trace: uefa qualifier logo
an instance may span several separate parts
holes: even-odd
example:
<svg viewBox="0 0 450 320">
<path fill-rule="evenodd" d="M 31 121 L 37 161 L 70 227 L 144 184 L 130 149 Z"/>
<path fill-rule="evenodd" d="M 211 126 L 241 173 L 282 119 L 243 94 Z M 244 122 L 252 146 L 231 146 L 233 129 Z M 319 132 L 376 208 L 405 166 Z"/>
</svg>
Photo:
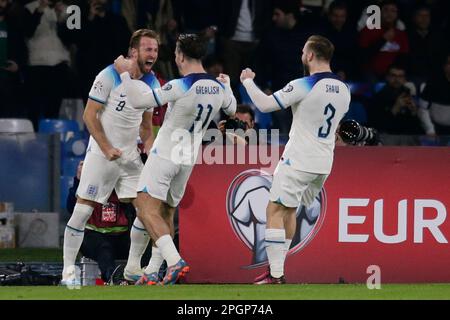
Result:
<svg viewBox="0 0 450 320">
<path fill-rule="evenodd" d="M 236 235 L 252 252 L 252 260 L 250 265 L 243 268 L 252 269 L 265 265 L 267 262 L 267 257 L 264 244 L 266 221 L 266 210 L 269 200 L 269 195 L 273 177 L 268 173 L 261 170 L 251 169 L 241 173 L 234 178 L 229 187 L 227 193 L 226 204 L 227 214 L 231 225 Z M 300 251 L 312 240 L 319 230 L 325 218 L 326 206 L 326 200 L 325 191 L 323 188 L 310 207 L 306 208 L 302 204 L 297 210 L 297 228 L 288 255 L 293 255 Z"/>
</svg>

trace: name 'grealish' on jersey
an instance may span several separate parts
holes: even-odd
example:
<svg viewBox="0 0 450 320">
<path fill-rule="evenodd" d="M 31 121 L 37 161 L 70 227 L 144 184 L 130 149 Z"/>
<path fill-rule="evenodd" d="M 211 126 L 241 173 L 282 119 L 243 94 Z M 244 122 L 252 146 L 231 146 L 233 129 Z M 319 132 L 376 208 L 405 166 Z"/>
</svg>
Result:
<svg viewBox="0 0 450 320">
<path fill-rule="evenodd" d="M 212 76 L 205 73 L 192 73 L 182 78 L 173 80 L 167 83 L 161 88 L 149 90 L 141 95 L 134 86 L 135 81 L 130 79 L 128 73 L 123 73 L 120 78 L 127 83 L 127 90 L 136 107 L 150 105 L 159 106 L 169 103 L 163 123 L 153 144 L 151 152 L 163 158 L 174 161 L 174 154 L 179 150 L 186 151 L 181 161 L 185 164 L 194 165 L 201 142 L 209 124 L 219 110 L 222 109 L 226 115 L 234 115 L 236 108 L 236 100 L 229 85 L 224 85 Z M 180 132 L 185 138 L 187 134 L 188 139 L 181 139 Z"/>
<path fill-rule="evenodd" d="M 137 109 L 132 106 L 127 96 L 121 78 L 112 64 L 101 71 L 97 76 L 89 93 L 89 99 L 93 100 L 104 105 L 104 108 L 98 113 L 98 117 L 103 127 L 106 137 L 112 146 L 122 151 L 122 158 L 131 158 L 138 154 L 137 147 L 137 139 L 142 118 L 143 112 L 151 112 L 154 108 L 149 105 L 145 108 Z M 140 91 L 144 91 L 149 88 L 160 88 L 160 84 L 153 71 L 136 81 L 136 85 Z M 91 135 L 89 143 L 88 151 L 104 156 L 104 155 L 94 138 Z"/>
</svg>

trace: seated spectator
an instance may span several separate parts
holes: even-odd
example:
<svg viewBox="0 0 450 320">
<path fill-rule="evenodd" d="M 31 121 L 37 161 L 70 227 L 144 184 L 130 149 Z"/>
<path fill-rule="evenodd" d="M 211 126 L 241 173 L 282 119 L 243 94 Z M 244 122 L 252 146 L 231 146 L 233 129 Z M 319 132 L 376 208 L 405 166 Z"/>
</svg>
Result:
<svg viewBox="0 0 450 320">
<path fill-rule="evenodd" d="M 369 124 L 377 129 L 381 133 L 392 135 L 407 135 L 410 137 L 400 137 L 397 141 L 395 137 L 386 137 L 383 141 L 384 144 L 393 144 L 414 145 L 418 143 L 416 138 L 413 138 L 409 135 L 418 135 L 423 133 L 420 121 L 418 117 L 418 108 L 413 95 L 414 86 L 406 86 L 406 72 L 404 67 L 397 65 L 392 65 L 389 69 L 386 78 L 386 84 L 379 92 L 374 95 L 373 100 L 369 109 Z M 391 139 L 386 142 L 387 138 Z"/>
<path fill-rule="evenodd" d="M 101 273 L 101 279 L 107 283 L 110 279 L 116 267 L 115 260 L 127 260 L 130 246 L 130 228 L 136 214 L 133 205 L 120 203 L 114 190 L 109 199 L 108 203 L 104 205 L 98 204 L 87 223 L 83 241 L 80 251 L 82 255 L 97 262 Z M 80 161 L 73 186 L 69 191 L 66 205 L 68 212 L 72 214 L 76 201 L 76 191 L 79 185 L 83 162 L 84 161 Z M 147 250 L 144 256 L 143 260 L 148 261 L 150 256 L 151 251 Z M 151 244 L 146 248 L 151 250 Z"/>
<path fill-rule="evenodd" d="M 22 106 L 18 102 L 21 98 L 22 94 L 20 93 L 21 85 L 21 72 L 23 72 L 27 58 L 27 52 L 24 40 L 24 36 L 21 32 L 21 27 L 18 23 L 17 17 L 14 17 L 11 10 L 13 5 L 10 0 L 0 0 L 0 93 L 2 108 L 0 108 L 0 117 L 25 117 L 27 116 L 21 108 Z"/>
<path fill-rule="evenodd" d="M 391 0 L 382 1 L 381 10 L 381 29 L 369 29 L 367 26 L 361 30 L 359 38 L 359 44 L 362 50 L 361 54 L 366 60 L 363 64 L 363 68 L 367 78 L 373 80 L 374 75 L 379 80 L 384 77 L 390 65 L 397 62 L 409 52 L 408 38 L 406 32 L 401 30 L 396 27 L 396 23 L 398 15 L 398 8 L 395 1 Z"/>
<path fill-rule="evenodd" d="M 28 69 L 26 73 L 25 80 L 28 90 L 27 96 L 28 100 L 27 104 L 30 109 L 30 117 L 37 131 L 37 125 L 40 118 L 58 118 L 61 102 L 71 87 L 71 72 L 69 67 L 70 59 L 70 54 L 68 49 L 65 44 L 67 40 L 58 31 L 65 28 L 65 7 L 61 1 L 37 0 L 27 3 L 24 17 L 26 42 L 27 43 L 29 60 Z"/>
<path fill-rule="evenodd" d="M 436 70 L 436 61 L 441 61 L 441 60 L 448 50 L 448 46 L 440 30 L 431 30 L 431 12 L 429 7 L 421 6 L 415 10 L 412 21 L 413 22 L 412 26 L 408 32 L 408 36 L 410 48 L 409 58 L 410 66 L 410 73 L 411 77 L 417 86 L 429 79 L 432 72 Z"/>
<path fill-rule="evenodd" d="M 450 54 L 448 54 L 440 73 L 436 76 L 428 81 L 421 95 L 420 104 L 419 115 L 421 119 L 427 135 L 434 137 L 436 134 L 441 135 L 450 135 Z"/>
</svg>

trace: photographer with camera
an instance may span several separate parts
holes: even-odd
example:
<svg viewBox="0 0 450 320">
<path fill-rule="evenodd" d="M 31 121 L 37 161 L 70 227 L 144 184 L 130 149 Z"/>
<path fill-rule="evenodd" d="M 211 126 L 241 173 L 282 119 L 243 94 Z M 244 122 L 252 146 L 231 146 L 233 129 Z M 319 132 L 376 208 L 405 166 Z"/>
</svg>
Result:
<svg viewBox="0 0 450 320">
<path fill-rule="evenodd" d="M 399 65 L 390 65 L 386 78 L 386 84 L 379 92 L 374 95 L 373 100 L 368 112 L 369 118 L 369 124 L 380 131 L 383 143 L 387 145 L 418 145 L 419 143 L 417 135 L 424 133 L 418 115 L 418 107 L 414 99 L 415 91 L 414 87 L 409 87 L 406 78 L 406 73 L 405 68 Z"/>
<path fill-rule="evenodd" d="M 217 128 L 221 131 L 224 136 L 224 144 L 239 144 L 243 145 L 252 144 L 258 144 L 257 131 L 253 129 L 255 129 L 255 122 L 254 120 L 255 116 L 254 112 L 249 105 L 241 104 L 237 106 L 235 115 L 225 120 L 220 121 Z"/>
</svg>

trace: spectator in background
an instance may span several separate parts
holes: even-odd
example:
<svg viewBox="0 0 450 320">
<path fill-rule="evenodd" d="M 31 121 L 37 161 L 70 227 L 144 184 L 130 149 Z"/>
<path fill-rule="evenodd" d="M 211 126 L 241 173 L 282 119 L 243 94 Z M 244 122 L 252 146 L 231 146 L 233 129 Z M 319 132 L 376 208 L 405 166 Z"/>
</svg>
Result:
<svg viewBox="0 0 450 320">
<path fill-rule="evenodd" d="M 354 79 L 357 73 L 358 49 L 357 43 L 358 35 L 355 28 L 347 23 L 348 11 L 346 3 L 340 0 L 336 0 L 330 4 L 327 14 L 327 20 L 325 21 L 322 33 L 326 37 L 335 45 L 335 51 L 331 65 L 333 72 L 339 75 L 344 82 L 349 79 Z"/>
<path fill-rule="evenodd" d="M 256 128 L 255 123 L 255 114 L 249 105 L 241 104 L 237 106 L 236 112 L 234 116 L 231 116 L 226 120 L 219 121 L 218 128 L 221 131 L 225 138 L 224 143 L 227 144 L 240 144 L 244 145 L 249 144 L 258 144 L 258 137 Z M 246 136 L 242 136 L 237 132 L 227 132 L 227 130 L 235 130 L 242 129 L 242 133 Z"/>
<path fill-rule="evenodd" d="M 28 89 L 27 96 L 28 99 L 27 104 L 30 109 L 29 116 L 37 130 L 38 120 L 43 117 L 46 118 L 58 118 L 60 105 L 62 100 L 66 95 L 71 82 L 70 78 L 71 74 L 69 66 L 70 60 L 70 54 L 68 49 L 64 43 L 68 40 L 59 32 L 59 28 L 65 28 L 65 7 L 61 1 L 41 0 L 37 0 L 27 3 L 24 17 L 26 42 L 28 50 L 29 62 L 25 80 Z"/>
<path fill-rule="evenodd" d="M 450 55 L 448 53 L 440 72 L 434 77 L 429 80 L 421 94 L 419 114 L 423 124 L 426 134 L 433 137 L 437 134 L 442 135 L 450 135 Z"/>
<path fill-rule="evenodd" d="M 390 65 L 402 58 L 409 52 L 408 38 L 406 32 L 399 29 L 396 26 L 398 15 L 398 8 L 395 1 L 391 0 L 382 1 L 381 8 L 381 29 L 368 29 L 367 26 L 361 30 L 359 37 L 359 44 L 362 50 L 361 55 L 367 59 L 363 64 L 363 68 L 369 80 L 375 80 L 372 78 L 381 79 L 385 76 Z"/>
<path fill-rule="evenodd" d="M 431 30 L 431 11 L 429 7 L 423 6 L 419 6 L 415 11 L 412 18 L 413 25 L 408 32 L 408 36 L 410 48 L 409 60 L 410 64 L 410 72 L 412 80 L 416 83 L 417 86 L 429 79 L 432 72 L 436 72 L 436 61 L 441 61 L 444 55 L 448 50 L 448 41 L 446 42 L 440 30 Z"/>
<path fill-rule="evenodd" d="M 10 0 L 0 0 L 0 95 L 1 99 L 0 117 L 26 117 L 27 115 L 23 113 L 22 106 L 18 102 L 21 98 L 22 94 L 20 93 L 21 83 L 21 73 L 25 66 L 27 58 L 27 52 L 24 40 L 24 36 L 21 32 L 21 27 L 18 23 L 18 19 L 12 15 L 10 10 L 12 5 Z"/>
<path fill-rule="evenodd" d="M 116 264 L 115 260 L 126 260 L 128 256 L 130 244 L 130 232 L 131 224 L 136 215 L 134 207 L 131 203 L 121 203 L 118 198 L 114 190 L 107 202 L 105 205 L 97 204 L 92 214 L 87 223 L 84 238 L 80 250 L 82 255 L 97 262 L 101 273 L 101 277 L 103 281 L 108 282 L 116 268 Z M 80 161 L 74 181 L 73 186 L 69 190 L 66 205 L 68 212 L 72 214 L 77 200 L 76 193 L 80 180 L 83 165 L 83 161 Z M 143 260 L 148 262 L 151 251 L 147 250 Z"/>
<path fill-rule="evenodd" d="M 418 108 L 413 95 L 414 86 L 407 86 L 406 75 L 405 68 L 399 65 L 392 65 L 389 68 L 386 78 L 386 84 L 379 92 L 374 95 L 372 103 L 369 109 L 369 124 L 379 130 L 382 135 L 382 140 L 385 145 L 414 145 L 418 144 L 418 138 L 411 135 L 418 135 L 423 133 L 420 121 L 418 117 Z"/>
<path fill-rule="evenodd" d="M 359 18 L 356 23 L 357 25 L 357 29 L 359 32 L 364 29 L 367 25 L 367 23 L 369 16 L 367 12 L 367 8 L 372 5 L 376 5 L 380 7 L 382 6 L 385 0 L 362 0 L 360 1 L 358 0 L 357 3 L 352 3 L 352 7 L 353 9 L 358 8 L 358 3 L 359 5 L 366 3 L 360 12 Z M 397 16 L 397 19 L 395 25 L 396 28 L 403 31 L 407 29 L 404 22 Z"/>
<path fill-rule="evenodd" d="M 85 6 L 82 10 L 82 14 L 81 29 L 76 31 L 65 29 L 66 33 L 70 36 L 77 45 L 76 63 L 81 85 L 81 95 L 86 101 L 88 93 L 96 75 L 107 65 L 117 57 L 122 54 L 127 54 L 123 50 L 128 47 L 128 42 L 131 35 L 126 22 L 122 16 L 115 15 L 108 11 L 108 0 L 87 0 Z"/>
<path fill-rule="evenodd" d="M 269 95 L 279 90 L 292 79 L 299 78 L 302 76 L 303 72 L 301 61 L 302 49 L 308 37 L 307 31 L 300 22 L 299 11 L 299 5 L 297 0 L 284 0 L 275 2 L 272 18 L 274 25 L 263 39 L 258 49 L 258 53 L 256 67 L 259 76 L 258 83 L 265 93 Z M 292 111 L 289 109 L 277 111 L 272 113 L 273 127 L 280 130 L 280 135 L 288 135 L 292 121 Z"/>
<path fill-rule="evenodd" d="M 251 65 L 252 67 L 258 42 L 270 25 L 270 17 L 272 9 L 271 0 L 219 0 L 216 9 L 219 13 L 219 23 L 218 27 L 220 52 L 224 62 L 224 67 L 230 77 L 233 89 L 236 93 L 239 83 L 239 76 L 242 69 Z"/>
<path fill-rule="evenodd" d="M 219 12 L 217 9 L 217 4 L 215 1 L 193 0 L 177 0 L 180 13 L 180 28 L 183 33 L 202 33 L 208 40 L 208 48 L 207 55 L 215 54 L 216 50 L 216 35 L 219 22 Z M 197 14 L 200 12 L 207 12 L 207 14 Z"/>
</svg>

